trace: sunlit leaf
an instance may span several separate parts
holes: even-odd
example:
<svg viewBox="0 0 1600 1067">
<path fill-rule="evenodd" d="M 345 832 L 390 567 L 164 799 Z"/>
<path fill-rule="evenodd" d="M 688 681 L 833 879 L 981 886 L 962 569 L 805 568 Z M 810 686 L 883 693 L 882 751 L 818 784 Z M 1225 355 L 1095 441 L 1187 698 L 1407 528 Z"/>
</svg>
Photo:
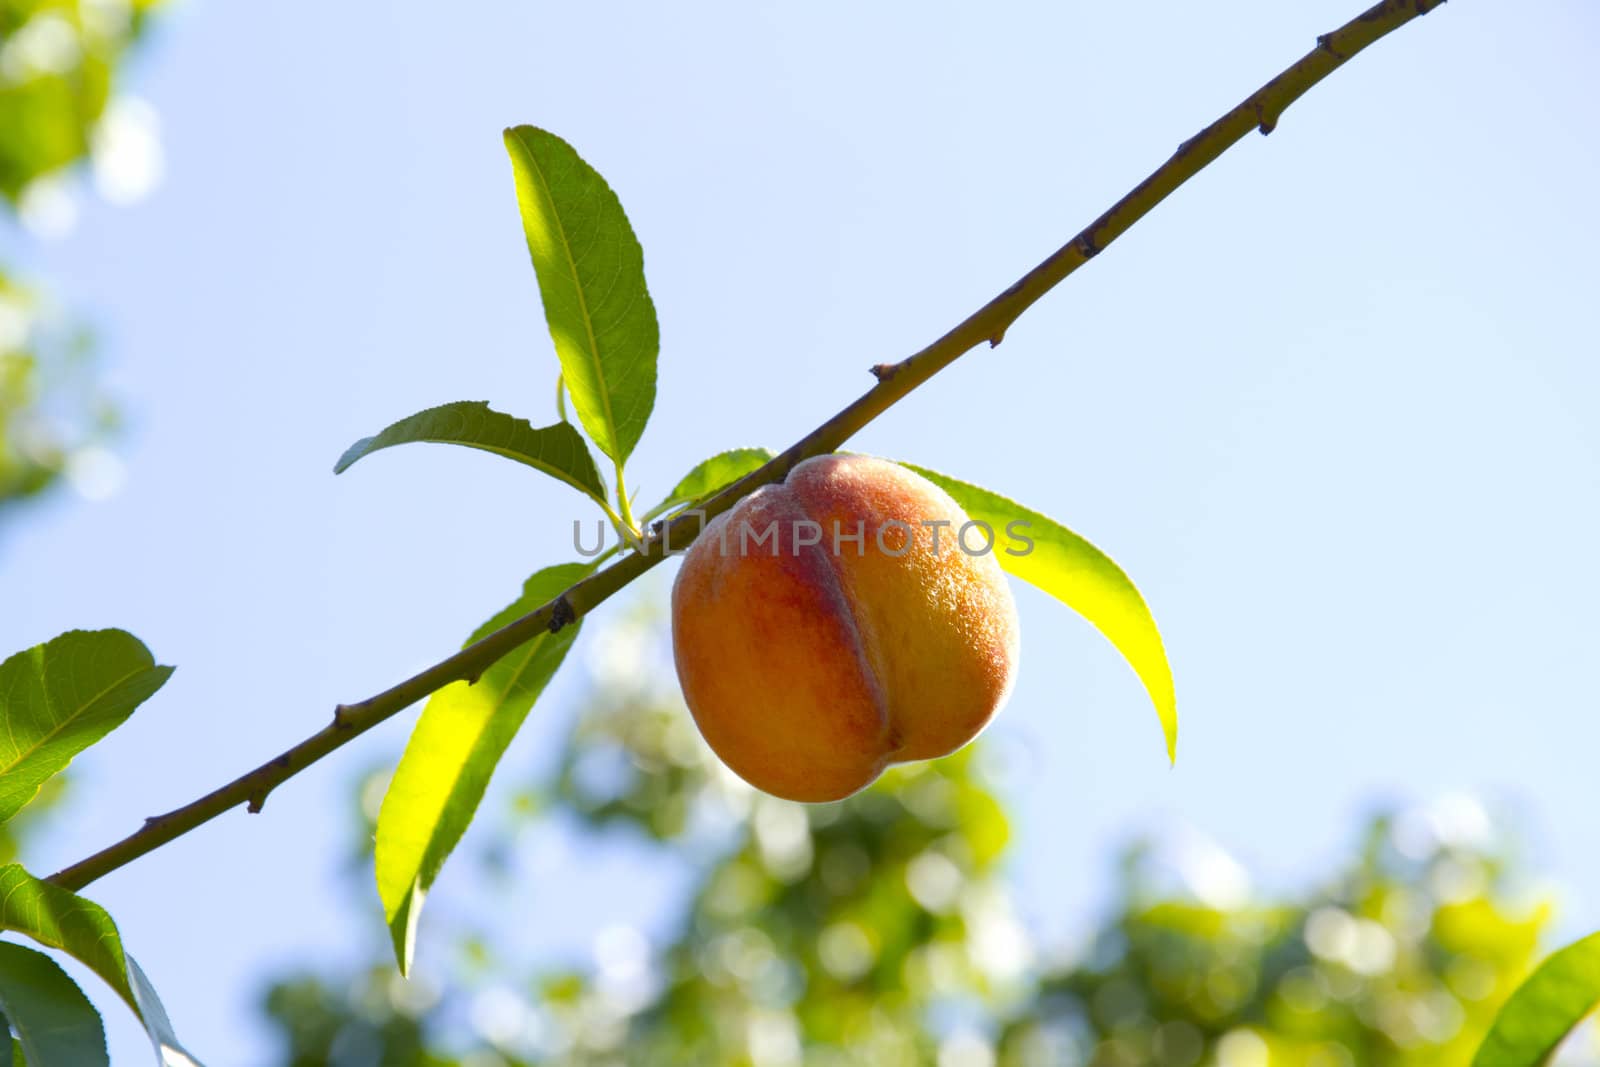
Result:
<svg viewBox="0 0 1600 1067">
<path fill-rule="evenodd" d="M 559 137 L 530 126 L 506 130 L 505 143 L 511 158 L 524 230 L 538 279 L 547 322 L 579 420 L 601 450 L 619 464 L 629 456 L 643 431 L 654 403 L 659 334 L 655 311 L 645 284 L 642 251 L 618 199 L 601 176 Z"/>
<path fill-rule="evenodd" d="M 158 665 L 141 641 L 122 630 L 71 631 L 13 656 L 0 663 L 0 823 L 11 818 L 36 795 L 42 783 L 68 765 L 73 757 L 114 729 L 165 683 L 174 668 Z"/>
<path fill-rule="evenodd" d="M 0 941 L 0 1009 L 27 1061 L 37 1067 L 110 1067 L 100 1016 L 73 980 L 50 957 L 19 945 Z M 6 1032 L 0 1025 L 0 1036 Z"/>
<path fill-rule="evenodd" d="M 19 864 L 0 865 L 0 930 L 16 931 L 47 947 L 63 951 L 89 968 L 109 985 L 139 1017 L 158 1052 L 158 1061 L 168 1067 L 199 1067 L 199 1063 L 182 1048 L 150 983 L 124 950 L 118 929 L 108 913 L 95 903 L 27 873 Z"/>
<path fill-rule="evenodd" d="M 1546 1063 L 1567 1035 L 1600 1006 L 1600 933 L 1593 934 L 1552 954 L 1512 994 L 1501 1009 L 1472 1062 L 1474 1067 L 1536 1067 Z"/>
<path fill-rule="evenodd" d="M 646 522 L 682 504 L 702 500 L 770 461 L 774 454 L 768 449 L 756 447 L 731 449 L 713 456 L 694 467 L 665 498 L 644 516 Z"/>
<path fill-rule="evenodd" d="M 539 429 L 523 419 L 489 409 L 486 401 L 448 403 L 401 419 L 374 436 L 360 439 L 341 456 L 334 469 L 336 475 L 375 451 L 405 443 L 420 442 L 454 444 L 494 453 L 538 469 L 604 503 L 607 494 L 588 448 L 575 428 L 564 421 Z"/>
<path fill-rule="evenodd" d="M 1053 520 L 993 492 L 911 464 L 904 464 L 948 492 L 971 518 L 989 525 L 996 535 L 995 558 L 1006 571 L 1059 599 L 1089 621 L 1118 649 L 1142 681 L 1160 717 L 1170 760 L 1175 758 L 1178 725 L 1172 677 L 1160 633 L 1142 595 L 1120 567 L 1090 542 Z M 1013 541 L 1007 530 L 1022 535 Z M 1032 540 L 1030 549 L 1021 537 Z"/>
<path fill-rule="evenodd" d="M 120 936 L 113 920 L 99 905 L 50 883 L 34 877 L 18 864 L 0 865 L 0 929 L 22 933 L 45 946 L 63 951 L 83 963 L 104 980 L 137 1012 L 138 1007 L 127 978 L 127 963 Z"/>
<path fill-rule="evenodd" d="M 388 788 L 379 814 L 375 850 L 376 875 L 400 970 L 408 972 L 414 952 L 416 926 L 425 895 L 473 817 L 499 759 L 572 644 L 579 627 L 572 623 L 554 634 L 543 633 L 487 669 L 476 683 L 457 682 L 435 693 L 426 705 Z M 468 641 L 476 641 L 552 599 L 591 571 L 591 565 L 568 564 L 542 569 L 527 580 L 520 598 L 477 630 Z"/>
</svg>

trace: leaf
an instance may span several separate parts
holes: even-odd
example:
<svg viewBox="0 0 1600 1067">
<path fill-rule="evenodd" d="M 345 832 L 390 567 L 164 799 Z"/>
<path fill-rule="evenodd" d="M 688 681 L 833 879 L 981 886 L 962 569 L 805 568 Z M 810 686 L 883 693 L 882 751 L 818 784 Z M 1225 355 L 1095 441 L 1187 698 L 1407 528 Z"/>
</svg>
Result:
<svg viewBox="0 0 1600 1067">
<path fill-rule="evenodd" d="M 701 501 L 773 459 L 774 453 L 763 447 L 732 449 L 713 456 L 694 467 L 663 500 L 646 514 L 641 521 L 648 521 L 682 504 Z"/>
<path fill-rule="evenodd" d="M 98 1013 L 73 980 L 48 956 L 22 946 L 0 941 L 0 1018 L 7 1020 L 28 1063 L 42 1067 L 110 1067 L 103 1029 Z M 6 1029 L 0 1025 L 0 1036 Z"/>
<path fill-rule="evenodd" d="M 0 865 L 0 930 L 12 930 L 26 935 L 42 945 L 63 951 L 78 960 L 103 979 L 137 1012 L 138 1006 L 128 982 L 126 960 L 119 933 L 111 917 L 99 905 L 48 882 L 35 878 L 19 864 Z"/>
<path fill-rule="evenodd" d="M 1595 933 L 1553 953 L 1511 995 L 1500 1010 L 1472 1062 L 1472 1067 L 1533 1067 L 1546 1063 L 1565 1037 L 1600 1005 L 1600 933 Z"/>
<path fill-rule="evenodd" d="M 1140 592 L 1119 566 L 1088 541 L 1053 520 L 993 492 L 912 464 L 902 464 L 944 489 L 973 520 L 986 522 L 996 534 L 995 556 L 1003 569 L 1062 601 L 1089 621 L 1117 648 L 1142 681 L 1160 717 L 1170 761 L 1175 759 L 1178 725 L 1172 676 L 1158 628 Z M 1007 529 L 1015 521 L 1019 533 L 1033 542 L 1031 550 L 1008 547 Z"/>
<path fill-rule="evenodd" d="M 130 633 L 114 630 L 71 631 L 0 662 L 0 824 L 10 819 L 35 796 L 43 783 L 68 765 L 74 756 L 109 733 L 164 684 L 174 668 L 156 665 L 147 648 Z"/>
<path fill-rule="evenodd" d="M 462 401 L 431 408 L 395 422 L 375 436 L 363 438 L 346 450 L 333 469 L 340 474 L 361 458 L 379 450 L 404 443 L 421 442 L 455 444 L 490 452 L 525 464 L 550 475 L 601 502 L 606 501 L 606 491 L 588 448 L 575 428 L 563 421 L 545 428 L 533 428 L 529 421 L 490 409 L 485 401 Z"/>
<path fill-rule="evenodd" d="M 46 881 L 35 878 L 17 863 L 0 866 L 0 930 L 14 930 L 45 946 L 68 953 L 108 983 L 140 1019 L 158 1051 L 159 1062 L 170 1067 L 201 1067 L 197 1061 L 181 1048 L 159 999 L 136 963 L 125 954 L 118 929 L 109 914 L 97 904 Z"/>
<path fill-rule="evenodd" d="M 498 761 L 575 639 L 578 626 L 572 623 L 554 634 L 543 633 L 487 669 L 476 683 L 457 682 L 435 693 L 424 709 L 387 790 L 378 818 L 375 852 L 376 876 L 400 970 L 408 972 L 414 952 L 416 927 L 424 897 L 472 819 Z M 521 597 L 478 629 L 469 640 L 470 644 L 559 595 L 593 570 L 590 564 L 566 564 L 543 569 L 527 579 Z"/>
<path fill-rule="evenodd" d="M 168 1016 L 152 984 L 132 956 L 127 956 L 128 972 L 131 988 L 147 1033 L 155 1049 L 158 1063 L 165 1067 L 201 1067 L 198 1060 L 185 1050 L 179 1041 Z"/>
<path fill-rule="evenodd" d="M 600 449 L 620 466 L 636 446 L 654 405 L 659 334 L 656 314 L 645 283 L 642 251 L 618 199 L 601 176 L 562 139 L 529 125 L 506 130 L 505 142 L 511 158 L 523 226 L 540 287 L 546 319 L 579 420 Z"/>
</svg>

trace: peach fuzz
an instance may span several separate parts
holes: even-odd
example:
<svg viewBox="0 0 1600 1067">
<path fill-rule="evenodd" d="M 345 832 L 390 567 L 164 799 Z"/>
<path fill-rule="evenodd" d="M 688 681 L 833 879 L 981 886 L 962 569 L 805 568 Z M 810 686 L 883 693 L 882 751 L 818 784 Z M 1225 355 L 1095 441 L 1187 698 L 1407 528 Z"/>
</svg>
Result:
<svg viewBox="0 0 1600 1067">
<path fill-rule="evenodd" d="M 992 552 L 970 556 L 956 541 L 967 516 L 946 493 L 919 475 L 888 461 L 858 455 L 826 455 L 800 462 L 782 483 L 761 487 L 710 523 L 686 554 L 671 595 L 675 662 L 686 701 L 704 738 L 721 759 L 745 781 L 774 796 L 811 803 L 841 799 L 872 783 L 888 764 L 943 756 L 971 741 L 1005 703 L 1018 661 L 1019 627 L 1008 584 Z"/>
</svg>

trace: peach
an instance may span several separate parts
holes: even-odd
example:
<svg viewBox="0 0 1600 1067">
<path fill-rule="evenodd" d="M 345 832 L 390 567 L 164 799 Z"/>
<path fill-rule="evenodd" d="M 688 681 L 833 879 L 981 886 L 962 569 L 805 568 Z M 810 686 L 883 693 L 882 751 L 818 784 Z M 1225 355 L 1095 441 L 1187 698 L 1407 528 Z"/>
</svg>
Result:
<svg viewBox="0 0 1600 1067">
<path fill-rule="evenodd" d="M 1018 624 L 1010 589 L 980 528 L 969 531 L 965 547 L 957 538 L 968 518 L 946 493 L 917 474 L 888 461 L 857 455 L 826 455 L 800 462 L 782 483 L 762 487 L 710 522 L 686 554 L 671 595 L 675 663 L 688 706 L 708 744 L 735 773 L 766 793 L 792 800 L 817 802 L 841 799 L 872 783 L 889 763 L 944 756 L 966 744 L 990 721 L 1010 692 L 1018 658 Z"/>
</svg>

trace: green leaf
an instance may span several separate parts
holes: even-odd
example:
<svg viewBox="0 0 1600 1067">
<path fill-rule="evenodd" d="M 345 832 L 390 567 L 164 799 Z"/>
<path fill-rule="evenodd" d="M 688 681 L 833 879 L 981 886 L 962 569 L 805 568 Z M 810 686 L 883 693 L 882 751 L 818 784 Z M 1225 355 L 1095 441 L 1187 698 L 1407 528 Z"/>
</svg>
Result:
<svg viewBox="0 0 1600 1067">
<path fill-rule="evenodd" d="M 158 1062 L 173 1067 L 200 1067 L 199 1061 L 183 1050 L 152 986 L 132 958 L 125 954 L 118 929 L 109 914 L 97 904 L 46 881 L 34 877 L 18 864 L 0 865 L 0 930 L 14 930 L 45 946 L 68 953 L 108 983 L 140 1019 L 157 1050 Z"/>
<path fill-rule="evenodd" d="M 448 856 L 469 825 L 497 763 L 542 690 L 558 668 L 579 630 L 573 623 L 554 634 L 541 634 L 486 670 L 476 683 L 457 682 L 435 693 L 426 705 L 388 788 L 378 818 L 375 851 L 376 879 L 402 974 L 409 970 L 414 952 L 416 926 L 424 898 Z M 543 569 L 527 579 L 521 597 L 478 629 L 467 642 L 476 641 L 559 595 L 593 570 L 590 564 L 566 564 Z"/>
<path fill-rule="evenodd" d="M 713 456 L 694 467 L 662 501 L 643 516 L 642 521 L 648 521 L 682 504 L 700 501 L 762 466 L 773 458 L 774 454 L 766 448 L 752 447 L 732 449 Z"/>
<path fill-rule="evenodd" d="M 344 452 L 333 470 L 338 475 L 358 460 L 378 450 L 405 443 L 421 442 L 454 444 L 486 451 L 520 462 L 552 476 L 604 504 L 607 494 L 590 452 L 575 428 L 564 422 L 536 429 L 526 420 L 491 410 L 486 402 L 451 402 L 401 419 L 374 436 L 361 439 Z"/>
<path fill-rule="evenodd" d="M 110 1067 L 100 1016 L 78 986 L 55 962 L 40 952 L 7 942 L 0 942 L 0 1012 L 8 1022 L 28 1063 L 42 1067 Z"/>
<path fill-rule="evenodd" d="M 8 1065 L 8 1067 L 26 1067 L 26 1058 L 20 1042 L 12 1037 L 12 1031 L 3 1013 L 0 1011 L 0 1065 Z M 9 1049 L 10 1060 L 5 1059 Z"/>
<path fill-rule="evenodd" d="M 1160 717 L 1170 761 L 1175 759 L 1178 726 L 1173 682 L 1160 633 L 1142 595 L 1120 567 L 1090 542 L 1053 520 L 990 491 L 912 464 L 902 464 L 944 489 L 972 519 L 986 523 L 996 531 L 996 559 L 1006 571 L 1062 601 L 1089 621 L 1118 649 L 1142 681 Z M 1033 542 L 1029 551 L 1019 538 L 1013 545 L 1007 537 L 1008 526 L 1015 522 L 1017 532 Z"/>
<path fill-rule="evenodd" d="M 1593 934 L 1552 954 L 1517 988 L 1503 1005 L 1472 1062 L 1472 1067 L 1536 1067 L 1547 1062 L 1566 1036 L 1600 1005 L 1600 933 Z"/>
<path fill-rule="evenodd" d="M 44 782 L 69 764 L 74 756 L 109 733 L 164 684 L 174 668 L 157 665 L 141 641 L 121 630 L 70 631 L 38 646 L 16 654 L 0 664 L 0 824 L 8 820 L 32 800 Z"/>
<path fill-rule="evenodd" d="M 654 404 L 659 334 L 655 311 L 645 283 L 642 252 L 619 201 L 602 177 L 559 137 L 528 125 L 506 130 L 504 139 L 512 162 L 522 222 L 538 280 L 549 330 L 580 421 L 600 449 L 620 466 L 633 451 Z"/>
<path fill-rule="evenodd" d="M 117 928 L 110 916 L 97 904 L 50 883 L 34 877 L 18 864 L 0 865 L 0 930 L 16 931 L 47 947 L 63 951 L 84 964 L 105 981 L 137 1014 L 138 1006 L 128 981 L 127 961 Z"/>
</svg>

